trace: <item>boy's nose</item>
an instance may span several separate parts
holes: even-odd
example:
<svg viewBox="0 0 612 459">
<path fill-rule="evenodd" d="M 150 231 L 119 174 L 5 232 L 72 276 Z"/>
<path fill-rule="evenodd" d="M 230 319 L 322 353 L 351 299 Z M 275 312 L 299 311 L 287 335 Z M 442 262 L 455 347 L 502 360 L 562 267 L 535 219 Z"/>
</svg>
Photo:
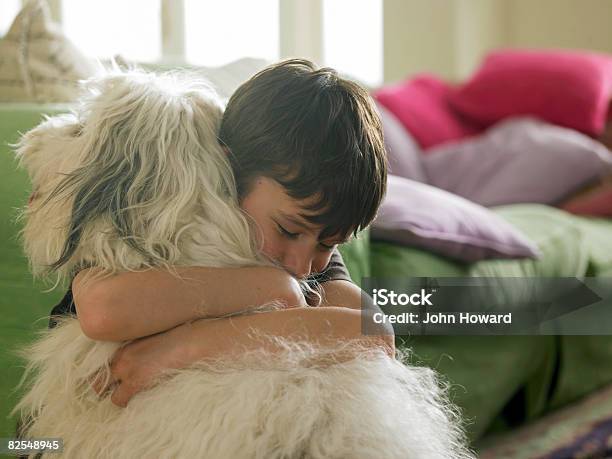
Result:
<svg viewBox="0 0 612 459">
<path fill-rule="evenodd" d="M 312 259 L 309 257 L 302 254 L 296 253 L 286 255 L 283 261 L 283 266 L 291 273 L 298 278 L 304 278 L 308 276 L 311 272 L 312 264 Z"/>
</svg>

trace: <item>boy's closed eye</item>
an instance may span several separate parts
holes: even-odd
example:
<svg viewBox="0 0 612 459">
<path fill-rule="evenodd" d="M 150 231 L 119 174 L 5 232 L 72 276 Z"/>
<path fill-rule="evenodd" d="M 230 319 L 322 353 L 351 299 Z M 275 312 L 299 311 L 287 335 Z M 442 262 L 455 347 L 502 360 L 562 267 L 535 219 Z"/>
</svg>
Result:
<svg viewBox="0 0 612 459">
<path fill-rule="evenodd" d="M 291 239 L 296 239 L 299 235 L 299 233 L 293 232 L 291 232 L 277 222 L 275 222 L 276 225 L 280 233 L 285 236 Z"/>
<path fill-rule="evenodd" d="M 292 240 L 294 240 L 298 238 L 300 234 L 299 232 L 292 232 L 279 223 L 275 221 L 275 223 L 280 234 Z M 319 245 L 322 251 L 333 251 L 337 244 L 326 244 L 322 242 L 319 242 Z"/>
</svg>

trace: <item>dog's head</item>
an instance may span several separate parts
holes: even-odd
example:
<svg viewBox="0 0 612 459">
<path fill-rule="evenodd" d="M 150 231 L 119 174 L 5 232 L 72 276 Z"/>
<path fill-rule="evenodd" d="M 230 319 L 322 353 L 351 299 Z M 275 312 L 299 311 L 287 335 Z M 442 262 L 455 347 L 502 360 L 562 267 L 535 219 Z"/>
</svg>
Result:
<svg viewBox="0 0 612 459">
<path fill-rule="evenodd" d="M 87 81 L 84 86 L 86 93 L 74 113 L 49 118 L 23 136 L 18 145 L 17 156 L 30 175 L 34 192 L 23 214 L 27 221 L 23 231 L 25 249 L 35 274 L 56 272 L 63 278 L 70 276 L 78 266 L 91 265 L 100 266 L 110 273 L 156 266 L 195 265 L 223 266 L 252 264 L 256 256 L 247 221 L 239 210 L 231 168 L 216 137 L 222 111 L 217 97 L 205 81 L 182 73 L 154 74 L 137 71 L 116 72 Z"/>
</svg>

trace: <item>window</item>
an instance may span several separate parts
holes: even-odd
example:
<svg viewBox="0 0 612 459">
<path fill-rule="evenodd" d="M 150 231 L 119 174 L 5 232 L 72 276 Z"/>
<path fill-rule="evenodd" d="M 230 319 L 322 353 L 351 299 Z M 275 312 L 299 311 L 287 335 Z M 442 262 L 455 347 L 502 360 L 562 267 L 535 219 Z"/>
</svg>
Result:
<svg viewBox="0 0 612 459">
<path fill-rule="evenodd" d="M 323 51 L 325 64 L 356 78 L 371 86 L 381 85 L 383 78 L 383 33 L 382 0 L 324 0 L 323 7 Z"/>
<path fill-rule="evenodd" d="M 235 0 L 185 0 L 185 32 L 186 58 L 190 63 L 212 66 L 218 66 L 246 56 L 263 58 L 273 61 L 279 59 L 279 4 L 280 0 L 259 0 L 255 1 Z"/>
<path fill-rule="evenodd" d="M 21 8 L 21 0 L 0 0 L 0 36 L 5 35 L 12 23 L 15 17 Z"/>
<path fill-rule="evenodd" d="M 86 54 L 100 58 L 109 58 L 119 54 L 129 60 L 142 61 L 155 61 L 161 59 L 161 23 L 160 0 L 107 0 L 101 1 L 61 0 L 62 27 L 67 36 Z"/>
<path fill-rule="evenodd" d="M 196 65 L 219 66 L 244 57 L 258 57 L 271 61 L 290 56 L 306 56 L 321 64 L 330 66 L 371 86 L 382 83 L 383 0 L 107 0 L 52 0 L 55 11 L 67 36 L 87 55 L 103 59 L 119 55 L 128 60 L 139 62 L 165 62 L 169 64 L 191 63 Z M 0 0 L 0 34 L 6 31 L 22 4 L 23 0 Z"/>
</svg>

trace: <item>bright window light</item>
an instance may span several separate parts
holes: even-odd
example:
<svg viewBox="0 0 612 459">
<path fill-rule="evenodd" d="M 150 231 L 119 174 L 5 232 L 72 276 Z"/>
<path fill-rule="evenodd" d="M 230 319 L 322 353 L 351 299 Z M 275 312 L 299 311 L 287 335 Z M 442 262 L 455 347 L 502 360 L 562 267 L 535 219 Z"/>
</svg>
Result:
<svg viewBox="0 0 612 459">
<path fill-rule="evenodd" d="M 279 56 L 279 4 L 279 0 L 185 0 L 186 58 L 191 63 L 210 66 L 219 66 L 243 57 L 256 57 L 276 61 Z"/>
<path fill-rule="evenodd" d="M 382 0 L 323 0 L 324 60 L 325 64 L 359 80 L 371 86 L 376 86 L 382 83 L 383 77 L 383 53 Z"/>
<path fill-rule="evenodd" d="M 102 1 L 62 0 L 62 28 L 70 39 L 84 52 L 92 57 L 103 58 L 108 58 L 119 55 L 129 60 L 144 62 L 160 60 L 161 54 L 161 23 L 160 0 L 106 0 Z"/>
<path fill-rule="evenodd" d="M 2 36 L 7 32 L 21 7 L 21 0 L 0 0 L 0 36 Z"/>
</svg>

